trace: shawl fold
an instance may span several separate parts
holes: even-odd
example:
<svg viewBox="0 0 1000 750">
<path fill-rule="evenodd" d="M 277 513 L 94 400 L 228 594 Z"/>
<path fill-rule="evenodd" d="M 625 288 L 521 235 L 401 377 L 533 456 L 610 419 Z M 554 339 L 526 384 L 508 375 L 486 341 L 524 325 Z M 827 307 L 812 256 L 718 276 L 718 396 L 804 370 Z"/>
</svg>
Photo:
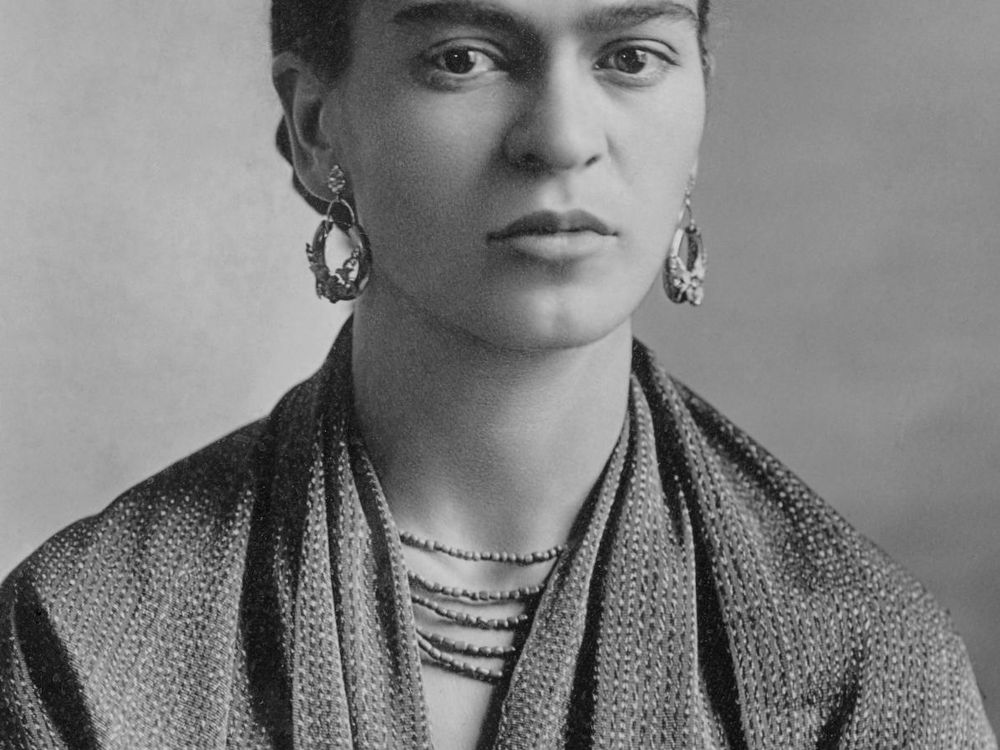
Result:
<svg viewBox="0 0 1000 750">
<path fill-rule="evenodd" d="M 10 575 L 0 592 L 0 748 L 431 748 L 405 565 L 394 521 L 353 439 L 349 325 L 319 372 L 285 396 L 269 417 L 235 432 L 128 491 L 104 511 L 59 533 Z M 578 522 L 570 547 L 553 569 L 503 700 L 493 746 L 498 750 L 573 748 L 996 748 L 963 644 L 929 594 L 848 525 L 774 458 L 687 388 L 668 378 L 638 342 L 634 348 L 629 414 L 622 436 Z"/>
</svg>

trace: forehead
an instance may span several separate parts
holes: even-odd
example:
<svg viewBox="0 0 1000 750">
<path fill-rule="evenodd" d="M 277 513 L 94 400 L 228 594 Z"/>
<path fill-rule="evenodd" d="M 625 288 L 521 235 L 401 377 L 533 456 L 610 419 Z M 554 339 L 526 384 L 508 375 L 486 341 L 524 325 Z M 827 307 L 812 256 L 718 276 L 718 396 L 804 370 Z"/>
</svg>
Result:
<svg viewBox="0 0 1000 750">
<path fill-rule="evenodd" d="M 413 26 L 439 24 L 455 24 L 492 27 L 498 26 L 508 31 L 537 31 L 547 28 L 569 27 L 574 29 L 597 32 L 632 26 L 652 21 L 683 22 L 696 29 L 699 25 L 697 0 L 381 0 L 375 3 L 362 3 L 362 16 L 366 6 L 372 13 L 372 20 L 397 26 Z"/>
</svg>

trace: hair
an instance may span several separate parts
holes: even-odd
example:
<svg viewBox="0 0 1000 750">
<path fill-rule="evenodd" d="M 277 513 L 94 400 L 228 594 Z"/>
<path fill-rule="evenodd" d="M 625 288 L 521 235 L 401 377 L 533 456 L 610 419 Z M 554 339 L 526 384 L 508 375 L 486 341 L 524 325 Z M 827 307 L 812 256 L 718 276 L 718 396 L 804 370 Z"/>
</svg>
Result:
<svg viewBox="0 0 1000 750">
<path fill-rule="evenodd" d="M 360 0 L 272 0 L 270 29 L 272 55 L 291 52 L 297 55 L 318 75 L 328 81 L 333 81 L 346 71 L 351 61 L 351 30 Z M 710 0 L 698 0 L 698 39 L 703 71 L 707 77 L 711 69 L 711 57 L 707 47 Z M 326 203 L 310 193 L 293 170 L 292 183 L 299 195 L 320 215 L 326 211 Z M 284 118 L 279 124 L 276 135 L 276 148 L 289 163 L 293 163 L 289 133 Z"/>
<path fill-rule="evenodd" d="M 351 28 L 359 0 L 273 0 L 271 7 L 271 46 L 273 56 L 289 51 L 295 53 L 318 74 L 330 80 L 336 79 L 350 65 L 351 51 Z M 710 0 L 698 0 L 698 37 L 703 69 L 707 74 L 710 69 L 710 57 L 707 46 Z"/>
</svg>

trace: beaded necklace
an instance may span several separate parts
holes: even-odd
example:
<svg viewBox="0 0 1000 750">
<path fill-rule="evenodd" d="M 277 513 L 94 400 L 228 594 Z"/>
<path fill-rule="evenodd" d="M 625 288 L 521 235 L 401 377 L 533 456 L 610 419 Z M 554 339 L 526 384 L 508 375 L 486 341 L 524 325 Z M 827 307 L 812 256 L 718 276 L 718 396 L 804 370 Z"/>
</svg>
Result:
<svg viewBox="0 0 1000 750">
<path fill-rule="evenodd" d="M 405 531 L 400 531 L 399 536 L 404 545 L 430 552 L 438 552 L 459 559 L 470 561 L 485 561 L 505 563 L 524 566 L 555 560 L 565 549 L 565 545 L 558 545 L 547 550 L 529 553 L 512 553 L 501 551 L 484 551 L 468 550 L 445 545 L 436 541 L 422 538 Z"/>
<path fill-rule="evenodd" d="M 423 660 L 457 674 L 496 685 L 509 677 L 528 635 L 538 603 L 545 588 L 549 570 L 542 576 L 540 582 L 511 589 L 475 590 L 449 585 L 428 579 L 406 565 L 411 604 L 415 617 L 426 620 L 425 625 L 415 621 L 415 637 Z M 527 567 L 555 564 L 566 548 L 564 543 L 545 550 L 523 553 L 462 549 L 400 530 L 397 535 L 403 546 L 431 554 L 442 555 L 468 562 Z M 351 441 L 374 491 L 382 496 L 382 501 L 388 505 L 365 445 L 359 434 L 352 434 Z M 474 642 L 484 636 L 496 638 L 497 643 Z"/>
<path fill-rule="evenodd" d="M 502 645 L 475 643 L 418 625 L 416 629 L 417 643 L 424 658 L 431 663 L 461 675 L 495 685 L 508 677 L 526 639 L 539 598 L 546 582 L 504 590 L 471 590 L 432 581 L 408 569 L 411 602 L 415 611 L 421 610 L 435 617 L 435 624 L 449 630 L 469 631 L 468 639 L 478 630 L 510 633 L 509 643 Z M 411 548 L 473 562 L 492 562 L 520 566 L 534 566 L 557 560 L 566 545 L 559 545 L 543 551 L 520 553 L 458 549 L 402 530 L 398 535 L 402 544 Z M 496 614 L 496 607 L 518 605 L 519 612 L 506 616 L 486 616 Z M 493 666 L 498 660 L 502 664 L 498 669 Z"/>
</svg>

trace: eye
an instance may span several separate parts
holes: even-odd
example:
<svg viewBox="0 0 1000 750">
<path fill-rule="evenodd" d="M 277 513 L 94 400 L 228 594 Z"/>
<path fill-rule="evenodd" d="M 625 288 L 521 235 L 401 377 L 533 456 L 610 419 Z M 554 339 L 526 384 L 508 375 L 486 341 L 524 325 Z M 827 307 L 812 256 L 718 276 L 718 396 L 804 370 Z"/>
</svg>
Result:
<svg viewBox="0 0 1000 750">
<path fill-rule="evenodd" d="M 483 51 L 468 47 L 457 47 L 448 49 L 431 57 L 431 62 L 439 71 L 456 76 L 468 76 L 490 72 L 498 68 L 494 59 Z"/>
<path fill-rule="evenodd" d="M 616 70 L 633 75 L 641 73 L 647 66 L 649 62 L 649 52 L 638 48 L 627 48 L 614 52 L 609 59 L 609 65 Z"/>
<path fill-rule="evenodd" d="M 625 77 L 632 83 L 644 83 L 653 82 L 677 64 L 666 50 L 661 51 L 639 46 L 631 45 L 613 49 L 599 59 L 595 64 L 595 69 L 602 70 Z"/>
</svg>

